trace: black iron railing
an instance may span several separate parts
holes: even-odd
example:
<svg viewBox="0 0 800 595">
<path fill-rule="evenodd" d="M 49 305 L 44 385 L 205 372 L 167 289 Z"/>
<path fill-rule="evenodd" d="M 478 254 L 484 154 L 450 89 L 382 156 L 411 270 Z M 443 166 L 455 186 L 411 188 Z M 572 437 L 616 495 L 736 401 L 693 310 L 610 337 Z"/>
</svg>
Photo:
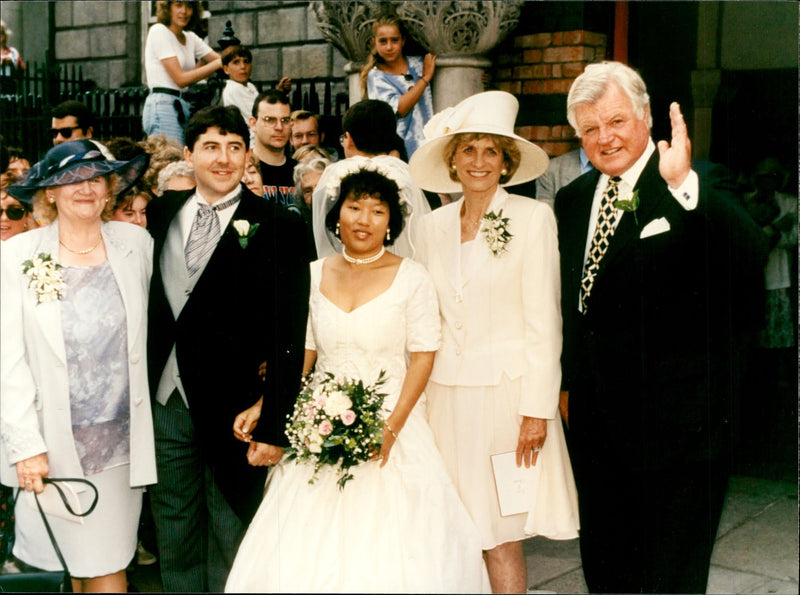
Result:
<svg viewBox="0 0 800 595">
<path fill-rule="evenodd" d="M 128 137 L 138 140 L 144 138 L 141 120 L 142 109 L 148 93 L 147 87 L 135 86 L 112 89 L 99 89 L 84 78 L 81 66 L 71 65 L 49 69 L 39 63 L 30 63 L 25 72 L 12 76 L 0 76 L 0 131 L 5 145 L 20 147 L 33 161 L 38 160 L 51 145 L 49 112 L 52 107 L 65 100 L 74 99 L 84 102 L 91 110 L 95 117 L 94 138 Z M 293 79 L 290 97 L 293 109 L 305 109 L 322 115 L 322 125 L 329 139 L 336 139 L 341 131 L 340 121 L 349 104 L 347 93 L 334 93 L 334 85 L 342 79 L 317 78 L 313 79 Z M 215 77 L 205 83 L 192 86 L 186 95 L 193 109 L 219 102 L 223 80 Z M 260 91 L 274 86 L 278 81 L 253 82 Z"/>
</svg>

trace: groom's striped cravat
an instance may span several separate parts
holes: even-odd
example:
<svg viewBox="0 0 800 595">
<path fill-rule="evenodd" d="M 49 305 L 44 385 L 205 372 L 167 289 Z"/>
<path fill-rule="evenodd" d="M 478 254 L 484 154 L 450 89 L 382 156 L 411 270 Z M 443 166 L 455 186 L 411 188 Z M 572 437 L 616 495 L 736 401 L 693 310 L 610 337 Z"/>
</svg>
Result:
<svg viewBox="0 0 800 595">
<path fill-rule="evenodd" d="M 191 227 L 189 237 L 185 249 L 185 254 L 187 269 L 191 278 L 198 274 L 210 257 L 218 242 L 220 234 L 220 224 L 217 212 L 234 204 L 240 200 L 240 194 L 224 202 L 213 206 L 198 201 L 198 210 Z"/>
</svg>

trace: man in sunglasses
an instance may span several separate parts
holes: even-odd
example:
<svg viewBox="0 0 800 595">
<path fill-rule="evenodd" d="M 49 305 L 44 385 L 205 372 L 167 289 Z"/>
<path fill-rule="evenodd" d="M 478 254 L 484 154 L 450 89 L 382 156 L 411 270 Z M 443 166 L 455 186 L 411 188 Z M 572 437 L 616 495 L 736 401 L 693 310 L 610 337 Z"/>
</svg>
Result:
<svg viewBox="0 0 800 595">
<path fill-rule="evenodd" d="M 69 141 L 83 139 L 92 139 L 93 135 L 94 116 L 86 105 L 79 101 L 73 100 L 67 100 L 54 107 L 51 111 L 51 134 L 54 146 Z M 115 158 L 105 146 L 94 140 L 92 141 L 107 159 L 114 160 Z"/>
</svg>

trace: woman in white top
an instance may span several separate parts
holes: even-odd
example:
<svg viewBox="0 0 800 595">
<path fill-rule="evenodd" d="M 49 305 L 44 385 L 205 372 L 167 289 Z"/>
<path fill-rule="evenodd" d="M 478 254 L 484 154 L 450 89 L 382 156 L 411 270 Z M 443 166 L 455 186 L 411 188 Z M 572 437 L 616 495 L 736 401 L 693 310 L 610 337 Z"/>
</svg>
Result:
<svg viewBox="0 0 800 595">
<path fill-rule="evenodd" d="M 148 34 L 145 50 L 145 70 L 150 93 L 145 102 L 143 113 L 143 128 L 147 135 L 163 134 L 184 145 L 184 126 L 189 117 L 189 103 L 182 97 L 186 87 L 210 76 L 222 66 L 220 56 L 194 33 L 186 29 L 191 29 L 199 19 L 198 2 L 158 1 L 157 6 L 157 24 L 153 25 Z M 196 66 L 198 62 L 202 62 L 202 66 Z"/>
<path fill-rule="evenodd" d="M 535 534 L 554 539 L 578 538 L 577 496 L 558 409 L 560 381 L 561 330 L 559 258 L 556 223 L 552 210 L 538 201 L 509 193 L 502 187 L 530 181 L 546 171 L 549 159 L 542 149 L 513 133 L 519 102 L 509 92 L 491 91 L 476 94 L 434 116 L 424 128 L 426 141 L 412 156 L 409 167 L 413 179 L 425 190 L 444 193 L 463 192 L 463 198 L 433 211 L 421 220 L 418 256 L 434 280 L 439 301 L 443 335 L 426 390 L 428 419 L 441 454 L 470 516 L 478 527 L 493 592 L 525 592 L 527 580 L 522 540 Z M 521 512 L 501 508 L 490 456 L 514 451 L 516 467 L 537 467 L 525 473 L 540 475 L 537 484 L 527 496 Z"/>
</svg>

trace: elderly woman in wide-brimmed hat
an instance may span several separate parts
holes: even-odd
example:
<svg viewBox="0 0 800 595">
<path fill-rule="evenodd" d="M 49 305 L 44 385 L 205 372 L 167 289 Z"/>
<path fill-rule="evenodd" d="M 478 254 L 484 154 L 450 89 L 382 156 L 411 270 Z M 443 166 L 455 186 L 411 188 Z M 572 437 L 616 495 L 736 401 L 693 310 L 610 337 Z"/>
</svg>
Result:
<svg viewBox="0 0 800 595">
<path fill-rule="evenodd" d="M 127 162 L 108 161 L 90 141 L 78 139 L 53 147 L 22 181 L 7 188 L 8 193 L 27 205 L 33 202 L 37 218 L 50 224 L 4 242 L 1 258 L 0 365 L 0 477 L 2 483 L 41 493 L 44 477 L 86 478 L 100 491 L 97 508 L 80 523 L 63 511 L 59 516 L 46 513 L 71 575 L 74 591 L 127 591 L 125 570 L 135 553 L 143 486 L 156 481 L 153 435 L 145 362 L 147 297 L 152 255 L 152 240 L 144 228 L 109 220 L 115 205 L 114 196 L 130 187 L 148 166 L 146 154 Z M 21 496 L 16 505 L 15 557 L 32 566 L 52 570 L 61 568 L 37 509 Z M 66 484 L 75 488 L 81 508 L 85 510 L 94 495 L 81 484 Z"/>
<path fill-rule="evenodd" d="M 576 494 L 558 410 L 561 343 L 559 259 L 555 218 L 550 207 L 529 198 L 508 194 L 502 187 L 533 180 L 546 170 L 549 158 L 540 148 L 513 133 L 519 103 L 510 93 L 491 91 L 474 95 L 436 115 L 425 128 L 426 141 L 414 154 L 409 165 L 412 176 L 422 189 L 442 193 L 464 193 L 462 198 L 431 213 L 422 220 L 420 257 L 434 279 L 440 304 L 443 338 L 426 391 L 428 398 L 428 416 L 439 447 L 461 497 L 482 534 L 482 544 L 494 592 L 525 592 L 526 568 L 520 540 L 537 534 L 560 540 L 577 537 L 578 520 Z M 502 480 L 496 485 L 490 456 L 509 452 L 522 473 L 539 474 L 538 484 L 530 490 L 523 510 L 501 510 L 497 490 L 503 493 Z"/>
</svg>

